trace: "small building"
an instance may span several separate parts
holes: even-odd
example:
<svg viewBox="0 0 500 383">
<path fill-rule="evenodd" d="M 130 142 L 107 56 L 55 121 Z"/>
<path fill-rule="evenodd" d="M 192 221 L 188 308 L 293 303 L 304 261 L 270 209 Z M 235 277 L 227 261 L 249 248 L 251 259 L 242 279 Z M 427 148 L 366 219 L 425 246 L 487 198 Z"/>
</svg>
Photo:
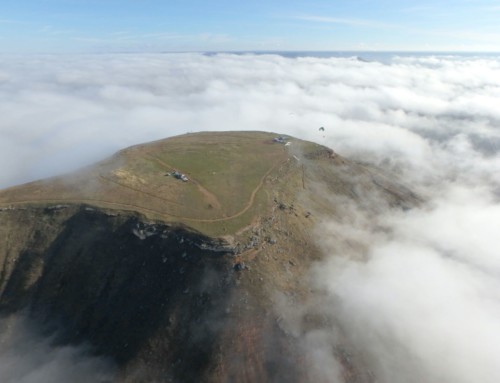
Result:
<svg viewBox="0 0 500 383">
<path fill-rule="evenodd" d="M 187 182 L 188 180 L 187 176 L 184 174 L 177 171 L 174 171 L 170 174 L 173 176 L 178 179 L 184 181 L 182 182 Z"/>
<path fill-rule="evenodd" d="M 288 142 L 288 137 L 284 136 L 280 136 L 273 138 L 273 142 L 283 144 L 287 144 Z"/>
</svg>

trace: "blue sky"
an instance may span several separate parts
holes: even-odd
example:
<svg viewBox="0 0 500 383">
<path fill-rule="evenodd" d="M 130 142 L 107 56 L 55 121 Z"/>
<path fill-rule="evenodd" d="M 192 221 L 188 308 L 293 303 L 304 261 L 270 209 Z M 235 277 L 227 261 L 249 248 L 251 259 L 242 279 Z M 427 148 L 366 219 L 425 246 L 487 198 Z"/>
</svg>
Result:
<svg viewBox="0 0 500 383">
<path fill-rule="evenodd" d="M 236 1 L 220 0 L 211 1 L 191 0 L 2 0 L 0 7 L 0 52 L 8 53 L 63 52 L 140 52 L 234 50 L 308 50 L 485 51 L 500 51 L 500 1 L 475 0 L 435 1 L 401 1 L 383 0 L 379 1 L 357 0 L 344 1 L 309 0 L 269 1 L 257 0 L 240 3 Z"/>
</svg>

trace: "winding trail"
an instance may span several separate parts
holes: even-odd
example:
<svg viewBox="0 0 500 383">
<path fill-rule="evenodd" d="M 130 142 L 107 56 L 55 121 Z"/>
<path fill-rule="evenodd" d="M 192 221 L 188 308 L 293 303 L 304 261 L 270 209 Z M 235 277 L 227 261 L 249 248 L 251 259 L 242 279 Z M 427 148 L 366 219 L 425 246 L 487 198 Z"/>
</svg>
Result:
<svg viewBox="0 0 500 383">
<path fill-rule="evenodd" d="M 208 203 L 209 203 L 214 207 L 220 211 L 222 207 L 216 195 L 211 192 L 200 184 L 196 179 L 192 178 L 191 177 L 191 182 L 197 186 L 199 190 L 205 197 Z M 146 154 L 146 156 L 152 159 L 164 167 L 170 169 L 177 169 L 164 161 L 152 155 L 148 154 Z"/>
<path fill-rule="evenodd" d="M 8 203 L 0 203 L 0 207 L 5 208 L 26 204 L 47 203 L 69 203 L 76 204 L 83 203 L 107 205 L 134 211 L 141 213 L 142 212 L 148 212 L 156 214 L 160 217 L 173 218 L 185 221 L 207 223 L 227 221 L 241 216 L 247 212 L 253 205 L 255 200 L 256 195 L 263 185 L 267 176 L 279 166 L 284 164 L 289 160 L 287 159 L 274 165 L 262 176 L 259 183 L 252 192 L 249 200 L 240 211 L 230 216 L 220 218 L 208 219 L 202 219 L 186 217 L 167 213 L 137 205 L 108 201 L 104 200 L 87 198 L 75 199 L 41 199 L 25 200 Z M 143 191 L 121 184 L 117 182 L 111 181 L 123 187 L 127 187 L 139 193 L 145 193 Z M 110 180 L 100 175 L 105 181 L 110 181 Z M 165 200 L 171 203 L 175 203 L 167 200 Z M 162 198 L 150 195 L 157 198 Z"/>
<path fill-rule="evenodd" d="M 184 206 L 176 202 L 159 196 L 152 193 L 147 192 L 140 189 L 135 188 L 129 185 L 124 184 L 110 178 L 106 177 L 102 175 L 99 175 L 99 178 L 106 182 L 112 183 L 124 188 L 126 188 L 138 193 L 146 195 L 160 200 L 171 204 L 179 206 L 184 207 Z"/>
</svg>

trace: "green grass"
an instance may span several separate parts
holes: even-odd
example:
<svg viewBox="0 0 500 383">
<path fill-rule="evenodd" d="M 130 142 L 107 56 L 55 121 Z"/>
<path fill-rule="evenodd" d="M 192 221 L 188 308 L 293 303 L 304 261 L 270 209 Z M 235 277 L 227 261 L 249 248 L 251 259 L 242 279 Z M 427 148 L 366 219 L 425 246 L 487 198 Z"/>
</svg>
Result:
<svg viewBox="0 0 500 383">
<path fill-rule="evenodd" d="M 44 182 L 38 182 L 7 190 L 0 194 L 0 202 L 36 203 L 75 202 L 80 201 L 102 207 L 137 211 L 153 218 L 183 223 L 211 235 L 231 234 L 250 224 L 254 218 L 269 206 L 266 193 L 260 188 L 265 175 L 289 157 L 283 145 L 271 143 L 274 134 L 259 132 L 213 132 L 185 135 L 129 148 L 79 174 Z M 190 182 L 183 182 L 165 174 L 175 169 L 190 177 Z"/>
</svg>

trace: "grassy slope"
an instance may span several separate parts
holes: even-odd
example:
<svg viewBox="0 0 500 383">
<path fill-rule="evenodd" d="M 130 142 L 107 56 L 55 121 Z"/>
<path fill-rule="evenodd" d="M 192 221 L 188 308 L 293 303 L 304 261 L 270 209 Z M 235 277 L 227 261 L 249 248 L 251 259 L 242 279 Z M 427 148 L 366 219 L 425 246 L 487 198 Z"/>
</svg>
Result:
<svg viewBox="0 0 500 383">
<path fill-rule="evenodd" d="M 268 191 L 264 184 L 265 178 L 269 176 L 290 158 L 283 145 L 271 143 L 274 134 L 258 132 L 215 132 L 184 135 L 133 147 L 122 151 L 93 167 L 70 176 L 36 182 L 0 191 L 0 205 L 82 203 L 108 208 L 136 211 L 152 218 L 183 223 L 210 235 L 220 235 L 232 233 L 247 225 L 269 205 Z M 175 169 L 186 174 L 191 181 L 185 183 L 165 174 Z"/>
<path fill-rule="evenodd" d="M 344 195 L 362 204 L 366 198 L 382 193 L 390 205 L 412 205 L 417 199 L 408 190 L 393 182 L 376 169 L 349 162 L 326 148 L 313 143 L 294 139 L 292 145 L 286 147 L 271 141 L 277 134 L 261 132 L 205 132 L 184 135 L 128 148 L 94 166 L 68 176 L 34 182 L 0 191 L 0 207 L 27 205 L 48 205 L 82 203 L 108 209 L 134 211 L 142 214 L 151 219 L 183 224 L 210 236 L 234 234 L 253 223 L 273 206 L 278 195 L 283 192 L 295 194 L 305 186 L 309 191 L 309 197 L 318 210 L 324 213 L 334 213 L 335 209 L 327 195 Z M 165 174 L 176 169 L 189 177 L 189 182 L 184 182 Z M 318 185 L 323 185 L 323 191 L 316 190 Z M 361 194 L 356 190 L 365 190 Z"/>
</svg>

